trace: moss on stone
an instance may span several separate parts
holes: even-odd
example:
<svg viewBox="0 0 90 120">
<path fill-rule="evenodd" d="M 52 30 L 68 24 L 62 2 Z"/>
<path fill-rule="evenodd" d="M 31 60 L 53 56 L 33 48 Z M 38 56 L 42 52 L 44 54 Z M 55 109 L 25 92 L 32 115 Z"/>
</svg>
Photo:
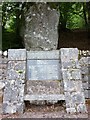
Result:
<svg viewBox="0 0 90 120">
<path fill-rule="evenodd" d="M 23 73 L 23 70 L 19 70 L 18 73 Z"/>
</svg>

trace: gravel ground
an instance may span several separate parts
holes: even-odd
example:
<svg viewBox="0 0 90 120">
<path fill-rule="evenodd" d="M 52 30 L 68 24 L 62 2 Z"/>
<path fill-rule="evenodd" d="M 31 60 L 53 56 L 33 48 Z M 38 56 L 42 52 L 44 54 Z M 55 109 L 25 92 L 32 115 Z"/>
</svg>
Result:
<svg viewBox="0 0 90 120">
<path fill-rule="evenodd" d="M 65 110 L 64 106 L 58 105 L 60 104 L 54 104 L 56 105 L 51 105 L 47 106 L 47 105 L 40 106 L 32 105 L 28 105 L 28 106 L 25 110 L 25 112 L 21 115 L 17 113 L 12 115 L 7 115 L 9 114 L 5 115 L 2 115 L 0 114 L 0 120 L 1 120 L 1 118 L 88 118 L 88 114 L 67 114 L 65 111 Z M 87 105 L 87 109 L 90 114 L 90 110 L 89 112 L 90 108 L 90 105 Z M 0 112 L 1 114 L 1 104 L 0 106 Z"/>
</svg>

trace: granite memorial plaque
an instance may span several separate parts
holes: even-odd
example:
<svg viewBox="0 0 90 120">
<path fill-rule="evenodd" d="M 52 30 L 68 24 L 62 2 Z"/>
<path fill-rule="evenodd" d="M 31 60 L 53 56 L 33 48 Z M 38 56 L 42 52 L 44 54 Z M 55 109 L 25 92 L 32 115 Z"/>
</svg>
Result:
<svg viewBox="0 0 90 120">
<path fill-rule="evenodd" d="M 27 60 L 27 80 L 60 80 L 61 78 L 60 72 L 61 74 L 60 69 L 60 64 L 59 60 Z"/>
</svg>

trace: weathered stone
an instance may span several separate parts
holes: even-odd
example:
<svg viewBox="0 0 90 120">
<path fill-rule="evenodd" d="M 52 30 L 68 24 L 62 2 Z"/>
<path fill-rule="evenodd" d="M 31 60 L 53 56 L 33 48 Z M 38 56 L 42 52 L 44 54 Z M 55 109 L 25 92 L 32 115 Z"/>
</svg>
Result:
<svg viewBox="0 0 90 120">
<path fill-rule="evenodd" d="M 32 95 L 36 95 L 36 94 L 40 95 L 47 94 L 45 95 L 54 94 L 60 94 L 61 91 L 59 90 L 63 88 L 60 88 L 60 82 L 58 81 L 27 81 L 27 94 Z"/>
<path fill-rule="evenodd" d="M 52 9 L 45 3 L 35 3 L 34 5 L 24 12 L 24 23 L 21 29 L 21 34 L 22 38 L 24 36 L 25 49 L 26 48 L 28 50 L 50 50 L 57 49 L 58 39 L 58 32 L 57 28 L 59 20 L 59 13 L 56 9 Z"/>
<path fill-rule="evenodd" d="M 89 76 L 90 75 L 84 75 L 84 79 L 87 83 L 88 81 L 89 79 L 90 81 Z"/>
<path fill-rule="evenodd" d="M 17 101 L 18 99 L 18 89 L 16 88 L 5 88 L 4 93 L 3 101 Z"/>
<path fill-rule="evenodd" d="M 62 68 L 67 69 L 71 69 L 69 68 L 75 69 L 79 68 L 79 64 L 78 61 L 71 61 L 73 60 L 69 61 L 62 62 Z"/>
<path fill-rule="evenodd" d="M 64 91 L 72 92 L 76 90 L 75 88 L 75 84 L 74 81 L 70 80 L 66 81 L 68 80 L 64 80 Z"/>
<path fill-rule="evenodd" d="M 83 84 L 83 89 L 88 89 L 89 87 L 89 86 L 88 82 L 84 83 Z"/>
<path fill-rule="evenodd" d="M 20 70 L 25 71 L 25 67 L 26 61 L 9 61 L 8 64 L 8 70 L 11 69 L 13 69 L 17 71 L 22 71 Z"/>
<path fill-rule="evenodd" d="M 66 79 L 70 80 L 70 79 L 75 81 L 76 80 L 80 80 L 81 78 L 81 73 L 79 69 L 68 69 L 70 70 L 63 69 L 62 72 L 62 76 L 64 80 L 68 80 Z"/>
<path fill-rule="evenodd" d="M 66 108 L 75 108 L 76 107 L 74 103 L 70 102 L 71 103 L 66 103 Z"/>
<path fill-rule="evenodd" d="M 75 51 L 75 58 L 74 60 L 72 57 L 68 58 L 68 54 L 70 54 L 69 56 L 74 54 L 74 48 L 73 49 L 69 49 L 67 53 L 66 47 L 64 50 L 65 56 L 62 54 L 65 59 L 66 57 L 66 60 L 62 58 L 60 62 L 61 55 L 62 52 L 60 50 L 60 54 L 59 56 L 59 51 L 48 51 L 46 54 L 46 51 L 40 51 L 40 55 L 37 50 L 36 53 L 32 51 L 28 52 L 30 51 L 27 52 L 28 56 L 28 59 L 30 63 L 31 64 L 27 65 L 27 70 L 28 68 L 30 69 L 30 73 L 32 73 L 31 69 L 32 71 L 33 69 L 33 75 L 35 75 L 35 71 L 38 71 L 39 75 L 38 73 L 39 78 L 41 77 L 46 78 L 44 77 L 51 74 L 50 82 L 49 80 L 45 79 L 47 81 L 41 80 L 43 81 L 37 81 L 27 80 L 25 76 L 26 74 L 26 62 L 28 61 L 21 59 L 13 59 L 9 60 L 8 65 L 8 75 L 6 80 L 5 83 L 4 95 L 3 100 L 3 113 L 7 113 L 11 114 L 16 112 L 21 113 L 23 113 L 24 107 L 24 101 L 30 101 L 30 103 L 39 104 L 43 104 L 47 103 L 48 104 L 52 104 L 57 103 L 58 100 L 65 100 L 66 104 L 66 110 L 68 113 L 72 113 L 79 112 L 85 113 L 86 111 L 85 101 L 84 96 L 82 83 L 81 78 L 80 68 L 79 66 L 77 56 Z M 54 78 L 55 80 L 56 81 L 51 81 L 52 80 L 52 76 L 57 76 L 56 73 L 60 74 L 62 71 L 62 76 L 58 79 Z M 86 85 L 85 81 L 84 84 L 84 89 L 87 89 L 87 95 L 85 92 L 85 95 L 90 96 L 88 93 L 88 90 L 90 94 L 89 86 L 88 88 L 86 87 L 88 84 Z M 2 67 L 4 68 L 2 72 L 1 70 L 2 77 L 4 77 L 5 79 L 6 74 L 6 70 L 4 73 L 4 69 L 6 69 L 6 67 Z M 85 76 L 90 76 L 85 74 L 84 73 L 83 78 L 84 80 Z M 85 67 L 89 68 L 89 66 L 84 66 L 83 64 L 83 67 Z M 32 68 L 36 65 L 35 69 Z M 61 77 L 62 77 L 62 80 L 64 81 L 61 81 Z M 2 95 L 3 93 L 4 92 L 0 93 Z M 35 53 L 35 57 L 34 55 L 33 53 Z M 0 98 L 1 100 L 2 98 L 2 97 Z M 31 53 L 31 58 L 30 56 Z M 39 65 L 39 70 L 38 68 Z M 31 67 L 32 69 L 29 68 Z M 60 69 L 55 69 L 58 68 Z M 64 88 L 63 90 L 61 89 Z M 27 88 L 27 93 L 26 91 Z M 75 50 L 76 51 L 77 51 L 76 49 Z M 66 54 L 65 52 L 66 50 Z M 50 53 L 50 57 L 49 55 Z M 60 70 L 61 68 L 61 72 Z M 8 110 L 9 108 L 9 112 Z"/>
<path fill-rule="evenodd" d="M 9 58 L 8 67 L 7 78 L 7 79 L 5 83 L 4 95 L 3 100 L 3 108 L 2 110 L 4 114 L 8 113 L 11 114 L 16 112 L 23 113 L 24 107 L 24 93 L 25 87 L 24 89 L 25 84 L 23 83 L 25 83 L 26 73 L 25 74 L 26 70 L 26 50 L 24 49 L 19 49 L 21 50 L 15 49 L 16 50 L 12 49 L 14 50 L 9 50 L 9 55 L 10 53 Z M 14 52 L 14 56 L 13 54 Z"/>
<path fill-rule="evenodd" d="M 78 63 L 78 49 L 70 48 L 71 49 L 65 48 L 61 48 L 60 51 L 61 65 L 62 73 L 62 77 L 64 84 L 64 90 L 66 105 L 66 109 L 67 113 L 73 113 L 77 112 L 76 109 L 77 105 L 79 104 L 83 104 L 85 107 L 85 100 L 82 86 L 82 82 L 80 81 L 81 79 L 81 72 L 79 68 L 80 68 L 79 65 L 80 64 L 76 64 L 78 65 L 76 68 L 75 63 Z M 84 109 L 82 109 L 83 114 L 84 113 Z M 71 62 L 72 61 L 74 62 Z M 79 110 L 79 107 L 78 108 Z"/>
<path fill-rule="evenodd" d="M 88 90 L 84 90 L 84 93 L 86 100 L 87 98 L 90 99 L 90 89 Z"/>
<path fill-rule="evenodd" d="M 1 77 L 3 72 L 1 68 L 0 70 L 0 75 Z"/>
<path fill-rule="evenodd" d="M 88 65 L 88 74 L 90 74 L 90 65 Z"/>
<path fill-rule="evenodd" d="M 57 60 L 55 59 L 59 59 L 60 55 L 59 57 L 59 51 L 57 50 L 53 50 L 51 51 L 27 51 L 27 59 L 30 60 L 45 60 L 43 59 L 48 60 L 49 58 L 49 60 L 53 59 Z"/>
<path fill-rule="evenodd" d="M 0 81 L 0 90 L 4 89 L 5 85 L 4 83 Z"/>
<path fill-rule="evenodd" d="M 9 88 L 5 88 L 4 91 L 3 101 L 10 101 L 11 97 L 11 90 L 12 92 L 11 88 L 7 87 Z"/>
<path fill-rule="evenodd" d="M 12 114 L 17 112 L 16 109 L 16 105 L 4 103 L 3 102 L 2 109 L 3 114 L 8 114 L 6 113 Z"/>
<path fill-rule="evenodd" d="M 26 49 L 9 49 L 8 52 L 8 60 L 14 61 L 13 60 L 15 61 L 16 60 L 26 60 Z"/>
<path fill-rule="evenodd" d="M 18 103 L 17 106 L 17 111 L 19 114 L 23 114 L 25 108 L 25 104 L 23 103 Z"/>
<path fill-rule="evenodd" d="M 67 113 L 74 114 L 76 113 L 76 109 L 74 108 L 66 108 Z"/>
<path fill-rule="evenodd" d="M 7 64 L 8 61 L 7 58 L 0 58 L 0 63 L 5 64 Z"/>
<path fill-rule="evenodd" d="M 65 96 L 65 97 L 66 104 L 70 104 L 68 103 L 72 104 L 72 100 L 70 92 L 64 92 Z"/>
<path fill-rule="evenodd" d="M 71 94 L 71 95 L 73 103 L 77 104 L 81 103 L 85 103 L 84 94 L 83 94 L 80 92 L 75 93 L 77 92 Z"/>
<path fill-rule="evenodd" d="M 77 112 L 82 113 L 87 113 L 86 106 L 83 104 L 79 104 L 77 107 Z"/>
<path fill-rule="evenodd" d="M 89 59 L 90 57 L 82 57 L 79 61 L 80 66 L 85 66 L 86 64 L 86 67 L 89 63 Z"/>
<path fill-rule="evenodd" d="M 24 96 L 25 84 L 21 84 L 21 87 L 20 85 L 18 86 L 19 88 L 18 87 L 19 93 L 19 97 L 23 97 Z"/>
<path fill-rule="evenodd" d="M 26 94 L 24 97 L 25 102 L 26 101 L 37 100 L 43 101 L 41 100 L 49 100 L 50 101 L 55 100 L 53 101 L 61 100 L 65 100 L 65 98 L 63 94 L 58 94 L 60 95 L 55 94 L 51 95 L 53 94 L 45 95 L 46 94 L 40 95 L 30 95 Z"/>
<path fill-rule="evenodd" d="M 17 63 L 14 68 L 14 70 L 19 71 L 20 70 L 25 71 L 25 69 L 26 65 L 25 67 L 26 61 L 22 61 L 24 62 L 17 62 Z"/>
<path fill-rule="evenodd" d="M 25 83 L 25 82 L 24 78 L 22 81 L 22 79 L 19 79 L 15 80 L 15 85 L 18 86 L 19 86 Z"/>
<path fill-rule="evenodd" d="M 10 80 L 12 80 L 15 79 L 13 80 L 18 79 L 25 79 L 25 71 L 16 71 L 12 69 L 10 70 L 8 70 L 7 74 L 7 78 Z"/>
<path fill-rule="evenodd" d="M 83 86 L 82 85 L 82 81 L 80 80 L 76 80 L 78 81 L 74 81 L 76 90 L 76 92 L 84 92 Z"/>
<path fill-rule="evenodd" d="M 78 69 L 70 71 L 71 77 L 71 79 L 76 79 L 77 81 L 77 79 L 81 80 L 81 71 Z"/>
<path fill-rule="evenodd" d="M 39 105 L 45 105 L 46 103 L 46 101 L 44 100 L 39 100 L 41 101 L 35 100 L 29 100 L 30 104 Z"/>
<path fill-rule="evenodd" d="M 6 69 L 7 68 L 7 64 L 0 64 L 0 69 Z"/>
<path fill-rule="evenodd" d="M 60 80 L 61 78 L 60 65 L 59 60 L 27 60 L 27 80 Z"/>
<path fill-rule="evenodd" d="M 89 70 L 87 66 L 82 66 L 81 71 L 82 74 L 89 74 Z"/>
<path fill-rule="evenodd" d="M 10 70 L 8 70 L 7 74 L 7 78 L 10 80 L 17 79 L 18 77 L 18 72 L 12 69 Z"/>
<path fill-rule="evenodd" d="M 67 61 L 68 62 L 72 60 L 75 61 L 79 60 L 78 59 L 78 54 L 79 52 L 77 48 L 61 48 L 60 50 L 61 62 L 66 62 Z"/>
</svg>

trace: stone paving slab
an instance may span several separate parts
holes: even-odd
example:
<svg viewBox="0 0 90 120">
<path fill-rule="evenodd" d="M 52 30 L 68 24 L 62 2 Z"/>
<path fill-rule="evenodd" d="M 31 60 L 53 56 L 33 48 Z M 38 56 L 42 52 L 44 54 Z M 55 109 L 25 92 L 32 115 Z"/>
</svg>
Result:
<svg viewBox="0 0 90 120">
<path fill-rule="evenodd" d="M 65 100 L 65 98 L 63 94 L 59 94 L 61 95 L 25 95 L 24 99 L 25 101 L 30 100 Z"/>
<path fill-rule="evenodd" d="M 27 94 L 32 95 L 33 94 L 34 95 L 39 94 L 37 95 L 47 94 L 45 95 L 54 94 L 60 94 L 62 90 L 60 89 L 62 89 L 60 85 L 60 82 L 58 81 L 27 81 Z"/>
</svg>

